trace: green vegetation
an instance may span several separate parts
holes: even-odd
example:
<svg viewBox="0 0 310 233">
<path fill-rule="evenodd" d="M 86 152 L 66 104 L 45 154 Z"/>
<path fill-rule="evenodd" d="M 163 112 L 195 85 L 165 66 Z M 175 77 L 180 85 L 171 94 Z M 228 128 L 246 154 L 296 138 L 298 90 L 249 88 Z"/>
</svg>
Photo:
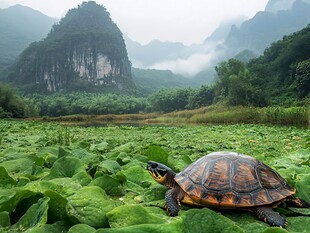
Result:
<svg viewBox="0 0 310 233">
<path fill-rule="evenodd" d="M 175 74 L 168 70 L 143 69 L 132 68 L 132 74 L 133 80 L 140 95 L 146 96 L 154 92 L 160 91 L 162 89 L 173 88 L 195 87 L 199 87 L 202 83 L 206 83 L 203 81 L 194 79 L 186 78 L 181 75 Z"/>
<path fill-rule="evenodd" d="M 32 105 L 31 101 L 29 101 L 23 98 L 19 97 L 14 89 L 8 85 L 0 83 L 0 118 L 23 118 L 31 116 L 36 116 L 38 113 L 37 109 Z"/>
<path fill-rule="evenodd" d="M 167 127 L 145 126 L 141 127 L 123 126 L 91 127 L 66 127 L 53 123 L 43 123 L 31 121 L 14 121 L 0 120 L 0 232 L 146 232 L 150 231 L 159 232 L 257 232 L 306 232 L 305 227 L 310 224 L 309 211 L 305 209 L 298 213 L 294 208 L 286 210 L 279 207 L 278 211 L 287 218 L 289 224 L 286 230 L 273 228 L 259 220 L 252 213 L 239 211 L 220 211 L 213 209 L 183 206 L 179 217 L 170 218 L 163 208 L 166 188 L 153 180 L 145 169 L 147 161 L 151 159 L 163 162 L 180 172 L 185 166 L 206 154 L 215 151 L 236 151 L 254 156 L 274 168 L 296 188 L 298 196 L 309 201 L 310 183 L 310 166 L 309 162 L 310 146 L 309 131 L 303 128 L 254 125 L 250 124 Z"/>
<path fill-rule="evenodd" d="M 57 116 L 84 114 L 92 115 L 107 114 L 169 113 L 172 113 L 156 119 L 152 119 L 148 122 L 225 123 L 263 123 L 305 125 L 309 125 L 310 75 L 310 49 L 308 41 L 310 41 L 310 25 L 300 31 L 285 37 L 281 40 L 272 44 L 263 55 L 246 63 L 235 59 L 231 59 L 219 63 L 215 68 L 217 76 L 215 82 L 211 85 L 204 85 L 197 88 L 178 88 L 158 90 L 158 87 L 170 86 L 169 81 L 165 84 L 162 79 L 156 81 L 158 73 L 151 70 L 145 71 L 134 68 L 133 73 L 138 84 L 135 90 L 127 91 L 124 79 L 119 76 L 120 83 L 116 84 L 116 89 L 106 83 L 108 89 L 99 91 L 97 85 L 77 80 L 65 70 L 73 64 L 73 59 L 70 64 L 61 66 L 57 72 L 66 77 L 62 81 L 73 92 L 68 92 L 64 90 L 49 95 L 37 94 L 26 95 L 27 100 L 23 101 L 14 94 L 2 94 L 1 113 L 0 117 Z M 77 49 L 82 54 L 91 47 L 94 54 L 101 51 L 109 55 L 111 61 L 116 62 L 127 56 L 122 38 L 121 32 L 111 20 L 109 15 L 105 8 L 91 1 L 81 4 L 77 9 L 70 10 L 60 23 L 54 26 L 47 38 L 41 42 L 32 44 L 24 53 L 25 59 L 20 59 L 27 71 L 22 73 L 30 77 L 28 85 L 24 86 L 26 89 L 35 86 L 35 91 L 44 90 L 45 81 L 33 83 L 35 68 L 41 66 L 40 72 L 44 70 L 46 64 L 50 65 L 55 55 L 62 65 Z M 33 52 L 38 50 L 49 51 L 42 57 L 38 56 L 36 65 L 28 65 L 28 55 L 33 58 Z M 89 21 L 89 11 L 101 16 L 101 22 Z M 163 71 L 160 76 L 163 75 L 170 80 L 176 79 L 167 71 Z M 151 76 L 151 83 L 148 87 L 145 82 L 147 76 Z M 122 46 L 106 42 L 114 40 L 119 42 Z M 113 79 L 110 75 L 107 79 L 113 83 Z M 57 80 L 51 83 L 56 87 Z M 28 109 L 30 105 L 25 103 L 31 103 L 32 108 Z M 103 25 L 103 20 L 109 23 Z M 129 67 L 126 62 L 125 70 Z M 72 43 L 78 41 L 80 45 Z M 64 54 L 60 50 L 69 52 Z M 9 89 L 5 85 L 3 89 Z M 100 41 L 100 45 L 95 43 Z M 101 39 L 97 40 L 98 35 Z M 55 70 L 48 68 L 49 71 Z M 93 56 L 90 60 L 94 60 Z"/>
<path fill-rule="evenodd" d="M 142 121 L 146 123 L 169 124 L 211 124 L 238 124 L 242 123 L 253 124 L 268 124 L 289 125 L 310 126 L 310 109 L 303 107 L 293 107 L 289 108 L 277 107 L 267 107 L 263 108 L 247 107 L 238 106 L 234 107 L 218 106 L 213 106 L 201 108 L 193 110 L 187 110 L 164 114 L 151 116 Z"/>
</svg>

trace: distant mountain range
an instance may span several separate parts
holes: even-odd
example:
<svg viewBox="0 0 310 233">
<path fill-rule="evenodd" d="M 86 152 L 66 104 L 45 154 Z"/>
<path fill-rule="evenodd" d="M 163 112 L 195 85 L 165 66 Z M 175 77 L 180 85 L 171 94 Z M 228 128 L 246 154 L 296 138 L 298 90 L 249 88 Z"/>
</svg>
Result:
<svg viewBox="0 0 310 233">
<path fill-rule="evenodd" d="M 8 67 L 13 64 L 13 63 L 20 53 L 32 42 L 40 40 L 45 37 L 50 30 L 53 24 L 59 20 L 45 15 L 40 12 L 24 6 L 16 5 L 5 9 L 0 9 L 0 34 L 1 32 L 0 41 L 0 77 L 7 73 Z"/>
<path fill-rule="evenodd" d="M 176 73 L 194 77 L 194 79 L 199 77 L 201 81 L 209 82 L 212 78 L 214 74 L 214 66 L 220 61 L 228 59 L 232 57 L 237 57 L 245 61 L 262 54 L 266 48 L 274 42 L 283 38 L 283 36 L 288 35 L 305 27 L 310 23 L 310 0 L 270 0 L 266 6 L 265 10 L 256 14 L 253 18 L 246 20 L 240 18 L 219 26 L 210 37 L 209 37 L 201 44 L 188 46 L 178 43 L 154 41 L 148 44 L 143 46 L 125 37 L 129 56 L 134 66 L 142 68 L 153 68 L 171 70 Z"/>
<path fill-rule="evenodd" d="M 159 72 L 161 78 L 168 79 L 169 87 L 174 86 L 179 87 L 191 85 L 195 86 L 212 82 L 214 75 L 214 66 L 219 62 L 234 57 L 245 61 L 263 54 L 264 50 L 276 41 L 303 28 L 310 23 L 310 0 L 269 0 L 264 11 L 257 13 L 252 19 L 237 18 L 233 20 L 222 24 L 201 44 L 196 44 L 188 46 L 178 42 L 163 42 L 155 40 L 146 45 L 142 45 L 123 35 L 125 40 L 129 58 L 135 68 L 140 69 L 133 69 L 133 79 L 143 80 L 144 86 L 146 78 L 149 78 L 151 84 L 146 88 L 152 88 L 157 89 L 162 87 L 163 82 L 159 85 L 158 80 L 160 80 L 159 76 L 154 73 L 159 69 L 164 70 Z M 51 18 L 39 12 L 27 7 L 18 5 L 0 10 L 0 79 L 4 77 L 7 72 L 8 68 L 16 59 L 19 55 L 31 42 L 38 41 L 45 37 L 53 25 L 58 19 Z M 185 76 L 191 77 L 187 83 Z M 149 69 L 143 73 L 142 69 Z"/>
<path fill-rule="evenodd" d="M 290 0 L 272 0 L 267 4 L 266 11 L 258 13 L 251 19 L 244 22 L 240 28 L 233 26 L 224 44 L 228 55 L 232 56 L 246 49 L 253 51 L 256 55 L 261 55 L 267 47 L 269 47 L 271 43 L 281 39 L 284 35 L 288 35 L 305 27 L 310 23 L 310 4 L 302 0 L 297 0 L 293 2 Z M 281 10 L 276 11 L 276 6 L 279 6 Z M 275 4 L 280 1 L 282 4 Z M 291 7 L 287 9 L 290 5 L 291 2 Z M 287 5 L 284 4 L 286 1 Z"/>
</svg>

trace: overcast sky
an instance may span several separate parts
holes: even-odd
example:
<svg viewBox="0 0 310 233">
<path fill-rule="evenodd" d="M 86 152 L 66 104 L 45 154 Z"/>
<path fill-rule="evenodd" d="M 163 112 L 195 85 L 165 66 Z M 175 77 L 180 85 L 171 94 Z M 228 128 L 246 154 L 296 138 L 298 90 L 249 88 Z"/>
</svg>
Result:
<svg viewBox="0 0 310 233">
<path fill-rule="evenodd" d="M 145 44 L 154 39 L 158 39 L 162 41 L 170 41 L 181 42 L 187 45 L 194 43 L 202 43 L 216 28 L 222 22 L 242 16 L 249 18 L 253 17 L 258 11 L 263 11 L 269 0 L 97 0 L 96 2 L 106 7 L 111 16 L 112 20 L 117 24 L 120 29 L 132 39 L 141 43 Z M 77 7 L 84 0 L 0 0 L 0 6 L 20 4 L 36 9 L 49 16 L 59 18 L 63 17 L 69 9 Z"/>
</svg>

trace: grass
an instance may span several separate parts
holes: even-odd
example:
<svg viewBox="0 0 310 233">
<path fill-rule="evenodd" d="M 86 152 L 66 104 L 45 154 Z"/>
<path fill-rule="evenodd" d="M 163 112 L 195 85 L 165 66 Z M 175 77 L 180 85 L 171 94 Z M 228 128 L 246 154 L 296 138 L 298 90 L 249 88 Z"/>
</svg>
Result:
<svg viewBox="0 0 310 233">
<path fill-rule="evenodd" d="M 116 115 L 118 114 L 98 115 L 76 115 L 48 118 L 44 118 L 42 120 L 63 122 L 66 124 L 109 124 L 107 123 L 118 124 L 170 124 L 174 125 L 187 124 L 264 124 L 287 125 L 291 125 L 308 127 L 310 124 L 310 108 L 304 107 L 292 107 L 288 108 L 280 107 L 268 107 L 264 108 L 246 107 L 241 106 L 231 107 L 219 105 L 206 107 L 193 110 L 186 110 L 169 113 L 152 113 L 130 114 Z"/>
<path fill-rule="evenodd" d="M 211 106 L 193 110 L 188 110 L 165 114 L 156 118 L 148 119 L 144 121 L 151 123 L 180 123 L 203 124 L 213 123 L 220 124 L 241 124 L 239 123 L 248 124 L 270 124 L 287 125 L 310 126 L 310 109 L 303 107 L 293 107 L 289 108 L 277 107 L 257 108 L 251 107 L 245 107 L 239 106 L 235 107 L 217 106 Z"/>
</svg>

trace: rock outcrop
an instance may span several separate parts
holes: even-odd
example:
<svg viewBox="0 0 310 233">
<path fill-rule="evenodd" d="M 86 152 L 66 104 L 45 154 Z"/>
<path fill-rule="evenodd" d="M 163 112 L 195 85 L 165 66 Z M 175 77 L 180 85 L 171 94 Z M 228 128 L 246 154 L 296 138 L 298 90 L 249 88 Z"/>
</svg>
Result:
<svg viewBox="0 0 310 233">
<path fill-rule="evenodd" d="M 103 6 L 98 5 L 93 1 L 84 2 L 77 8 L 70 10 L 60 22 L 54 26 L 48 35 L 44 40 L 31 44 L 22 54 L 19 59 L 12 75 L 10 76 L 11 80 L 27 87 L 27 89 L 52 92 L 62 90 L 84 90 L 88 88 L 107 88 L 125 89 L 134 87 L 131 76 L 131 64 L 128 57 L 126 48 L 121 31 L 111 19 L 109 14 Z"/>
</svg>

